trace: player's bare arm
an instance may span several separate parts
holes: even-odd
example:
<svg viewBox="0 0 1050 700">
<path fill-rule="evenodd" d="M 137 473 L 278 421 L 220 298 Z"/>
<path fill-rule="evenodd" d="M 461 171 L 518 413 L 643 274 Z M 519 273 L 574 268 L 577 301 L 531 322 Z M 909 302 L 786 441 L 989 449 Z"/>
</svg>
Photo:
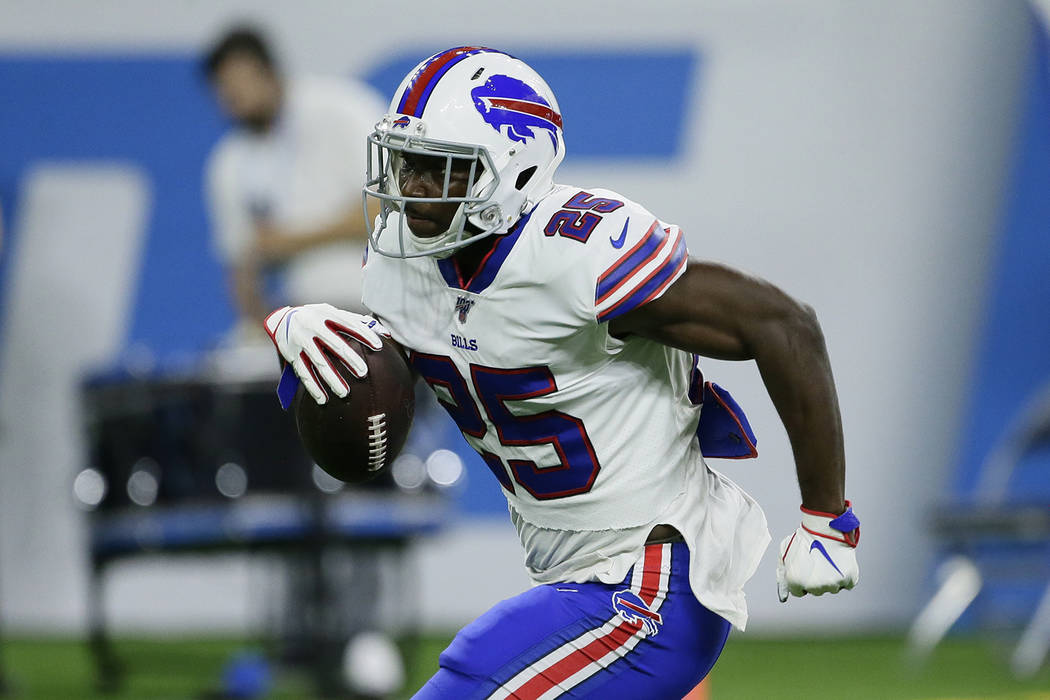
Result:
<svg viewBox="0 0 1050 700">
<path fill-rule="evenodd" d="M 859 523 L 844 495 L 844 450 L 838 401 L 823 335 L 814 311 L 771 284 L 720 264 L 690 260 L 684 274 L 659 298 L 610 322 L 610 332 L 617 337 L 634 334 L 705 356 L 728 360 L 755 360 L 771 398 L 787 430 L 793 450 L 802 498 L 802 525 L 781 542 L 778 564 L 778 596 L 783 603 L 790 595 L 820 594 L 853 587 L 859 578 L 854 550 L 859 540 Z"/>
<path fill-rule="evenodd" d="M 610 332 L 617 337 L 633 333 L 700 355 L 725 360 L 755 360 L 771 398 L 785 426 L 793 448 L 803 505 L 811 510 L 839 514 L 845 509 L 843 440 L 837 397 L 823 335 L 814 311 L 769 283 L 716 263 L 690 260 L 686 271 L 663 296 L 610 322 Z"/>
</svg>

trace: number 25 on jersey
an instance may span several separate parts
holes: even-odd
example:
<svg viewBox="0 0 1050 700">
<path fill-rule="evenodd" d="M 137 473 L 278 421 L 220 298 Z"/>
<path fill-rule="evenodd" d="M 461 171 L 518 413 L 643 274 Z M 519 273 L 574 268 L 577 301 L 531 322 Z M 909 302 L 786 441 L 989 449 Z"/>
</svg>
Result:
<svg viewBox="0 0 1050 700">
<path fill-rule="evenodd" d="M 411 353 L 411 364 L 438 394 L 438 399 L 465 435 L 481 440 L 491 428 L 496 431 L 500 444 L 507 447 L 552 446 L 559 459 L 558 464 L 541 466 L 528 459 L 508 459 L 505 466 L 500 456 L 481 448 L 477 448 L 503 487 L 513 493 L 516 489 L 508 474 L 513 475 L 513 480 L 538 500 L 556 499 L 587 492 L 592 488 L 600 466 L 585 427 L 580 419 L 554 409 L 528 415 L 518 415 L 511 411 L 506 403 L 547 395 L 557 391 L 556 382 L 549 368 L 544 366 L 509 369 L 494 368 L 470 364 L 470 379 L 484 413 L 484 418 L 465 379 L 449 357 L 422 353 Z"/>
</svg>

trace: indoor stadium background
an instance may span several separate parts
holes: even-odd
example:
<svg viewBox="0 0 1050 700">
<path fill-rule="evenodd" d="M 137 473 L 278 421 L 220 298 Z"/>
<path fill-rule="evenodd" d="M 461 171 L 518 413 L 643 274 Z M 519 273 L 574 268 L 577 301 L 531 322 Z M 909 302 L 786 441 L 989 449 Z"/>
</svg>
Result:
<svg viewBox="0 0 1050 700">
<path fill-rule="evenodd" d="M 386 98 L 419 59 L 450 46 L 475 43 L 500 48 L 529 62 L 548 80 L 562 104 L 568 153 L 558 181 L 621 191 L 685 230 L 691 255 L 725 262 L 771 280 L 818 310 L 834 365 L 846 433 L 847 493 L 864 523 L 860 587 L 844 595 L 776 602 L 775 545 L 797 525 L 799 500 L 788 442 L 753 364 L 705 363 L 706 376 L 732 389 L 759 435 L 759 460 L 712 463 L 754 495 L 766 511 L 774 541 L 747 589 L 751 618 L 746 634 L 735 633 L 712 678 L 711 697 L 1050 697 L 1050 674 L 1019 660 L 1018 643 L 1026 639 L 1029 659 L 1050 630 L 1050 527 L 1050 461 L 1046 391 L 1050 374 L 1050 85 L 1044 3 L 1016 0 L 836 1 L 708 0 L 685 2 L 378 3 L 175 0 L 155 3 L 0 0 L 0 200 L 4 233 L 0 264 L 0 681 L 22 697 L 90 697 L 95 685 L 84 640 L 89 625 L 89 512 L 73 498 L 73 478 L 87 466 L 80 387 L 85 374 L 111 367 L 185 368 L 218 345 L 234 318 L 212 249 L 202 193 L 203 160 L 225 127 L 199 70 L 200 53 L 228 26 L 246 20 L 266 29 L 288 71 L 363 78 Z M 103 603 L 126 673 L 126 697 L 192 697 L 231 680 L 223 675 L 268 627 L 267 590 L 279 576 L 272 563 L 236 552 L 173 557 L 158 552 L 124 560 L 107 574 Z M 401 576 L 412 578 L 410 615 L 424 639 L 409 658 L 409 684 L 425 679 L 444 640 L 490 605 L 528 587 L 521 550 L 495 481 L 450 437 L 447 444 L 468 462 L 465 477 L 440 493 L 451 502 L 448 518 L 411 544 Z M 922 646 L 976 592 L 945 643 L 926 656 Z M 306 694 L 276 670 L 280 698 Z M 925 608 L 925 620 L 909 648 L 906 635 Z M 927 605 L 944 581 L 940 607 Z"/>
</svg>

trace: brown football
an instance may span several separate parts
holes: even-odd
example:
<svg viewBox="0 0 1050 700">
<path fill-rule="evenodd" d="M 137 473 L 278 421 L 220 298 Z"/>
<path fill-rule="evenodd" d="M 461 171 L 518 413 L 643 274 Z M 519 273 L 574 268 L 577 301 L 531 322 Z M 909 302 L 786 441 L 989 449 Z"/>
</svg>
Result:
<svg viewBox="0 0 1050 700">
<path fill-rule="evenodd" d="M 355 378 L 343 363 L 333 357 L 332 362 L 349 386 L 349 394 L 342 400 L 329 392 L 329 400 L 323 405 L 318 405 L 300 384 L 292 405 L 298 432 L 305 448 L 313 460 L 330 475 L 345 482 L 358 483 L 374 478 L 394 459 L 403 447 L 412 423 L 414 412 L 414 384 L 411 370 L 397 346 L 387 338 L 383 338 L 383 348 L 376 352 L 350 336 L 343 336 L 368 365 L 368 374 L 363 378 Z"/>
</svg>

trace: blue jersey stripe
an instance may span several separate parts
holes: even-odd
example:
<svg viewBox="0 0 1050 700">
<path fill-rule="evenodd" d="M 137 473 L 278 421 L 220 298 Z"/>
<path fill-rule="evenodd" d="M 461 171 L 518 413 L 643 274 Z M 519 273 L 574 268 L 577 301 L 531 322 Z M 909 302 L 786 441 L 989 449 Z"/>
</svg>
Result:
<svg viewBox="0 0 1050 700">
<path fill-rule="evenodd" d="M 482 261 L 474 275 L 470 280 L 464 280 L 461 275 L 454 256 L 436 260 L 438 268 L 448 286 L 479 294 L 490 286 L 515 245 L 531 216 L 530 212 L 522 217 L 508 234 L 494 234 L 491 238 L 495 240 L 489 252 Z"/>
<path fill-rule="evenodd" d="M 704 378 L 699 366 L 699 356 L 696 354 L 692 354 L 692 365 L 690 375 L 688 394 L 688 398 L 693 405 L 700 405 L 703 401 L 703 392 Z"/>
<path fill-rule="evenodd" d="M 460 279 L 458 270 L 452 258 L 441 258 L 436 261 L 443 278 L 448 286 L 462 289 L 463 285 Z"/>
<path fill-rule="evenodd" d="M 664 242 L 666 238 L 666 232 L 659 227 L 659 223 L 655 220 L 651 227 L 642 240 L 623 256 L 611 267 L 599 277 L 595 295 L 595 303 L 599 303 L 616 289 L 619 285 L 639 268 L 643 266 Z"/>
<path fill-rule="evenodd" d="M 617 317 L 647 302 L 663 287 L 685 262 L 687 255 L 685 240 L 683 235 L 679 232 L 679 239 L 670 257 L 639 286 L 627 296 L 615 305 L 598 315 L 598 321 L 606 321 Z"/>
<path fill-rule="evenodd" d="M 475 293 L 480 293 L 491 285 L 506 259 L 509 255 L 531 216 L 531 212 L 521 218 L 509 234 L 498 236 L 499 239 L 495 246 L 483 262 L 473 278 L 467 283 L 466 290 Z"/>
</svg>

